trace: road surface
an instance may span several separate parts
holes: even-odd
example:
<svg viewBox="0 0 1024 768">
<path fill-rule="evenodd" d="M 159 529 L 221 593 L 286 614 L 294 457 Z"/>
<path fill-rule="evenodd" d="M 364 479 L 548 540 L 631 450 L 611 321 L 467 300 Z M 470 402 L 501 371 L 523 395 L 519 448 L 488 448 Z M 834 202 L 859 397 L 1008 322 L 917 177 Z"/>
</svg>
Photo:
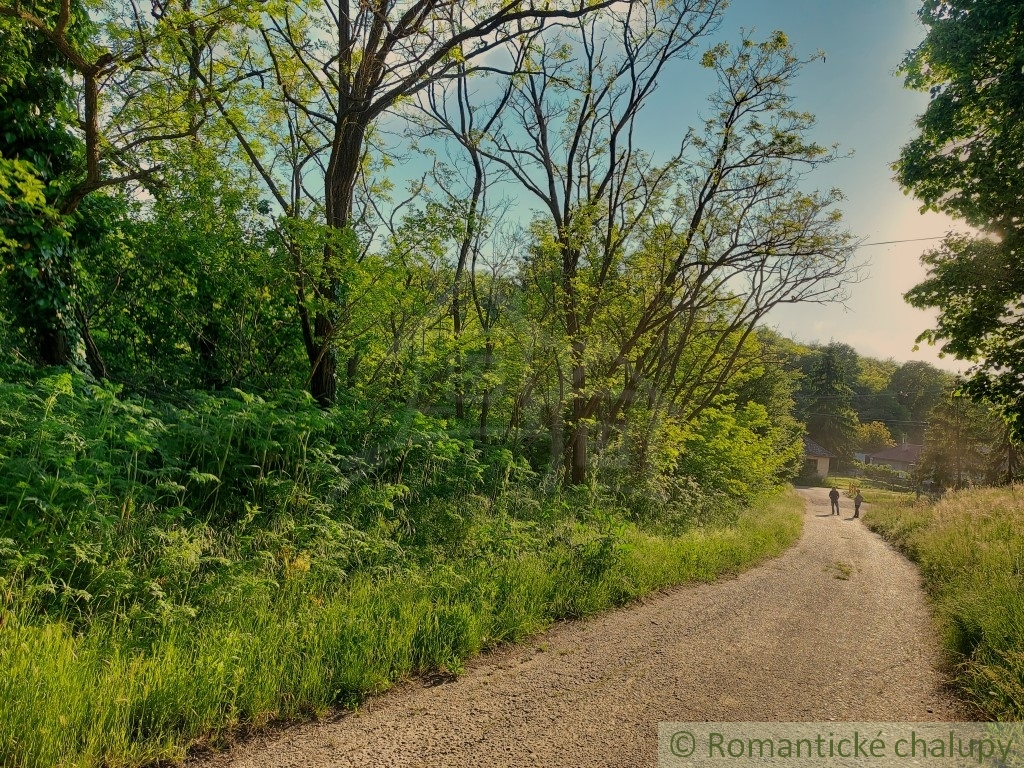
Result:
<svg viewBox="0 0 1024 768">
<path fill-rule="evenodd" d="M 830 516 L 826 489 L 806 489 L 805 531 L 799 542 L 784 555 L 731 579 L 707 585 L 680 587 L 589 621 L 563 624 L 519 646 L 505 648 L 471 662 L 463 676 L 439 686 L 413 680 L 367 702 L 359 712 L 259 736 L 201 763 L 205 768 L 272 766 L 423 768 L 553 766 L 655 766 L 658 721 L 853 721 L 952 720 L 966 715 L 945 687 L 935 633 L 915 567 L 851 516 L 853 503 L 844 497 L 841 517 Z"/>
</svg>

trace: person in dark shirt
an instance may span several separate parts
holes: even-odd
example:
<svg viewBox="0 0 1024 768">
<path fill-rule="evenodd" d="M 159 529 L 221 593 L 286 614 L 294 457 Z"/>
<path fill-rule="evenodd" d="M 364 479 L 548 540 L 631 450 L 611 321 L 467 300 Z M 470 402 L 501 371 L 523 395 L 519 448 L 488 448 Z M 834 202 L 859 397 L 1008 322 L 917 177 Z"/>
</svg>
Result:
<svg viewBox="0 0 1024 768">
<path fill-rule="evenodd" d="M 839 506 L 839 502 L 840 494 L 836 486 L 833 486 L 829 494 L 829 497 L 831 501 L 831 514 L 836 515 L 840 515 Z"/>
<path fill-rule="evenodd" d="M 854 498 L 855 511 L 853 517 L 855 518 L 859 518 L 860 508 L 863 501 L 863 497 L 859 489 L 858 489 Z"/>
</svg>

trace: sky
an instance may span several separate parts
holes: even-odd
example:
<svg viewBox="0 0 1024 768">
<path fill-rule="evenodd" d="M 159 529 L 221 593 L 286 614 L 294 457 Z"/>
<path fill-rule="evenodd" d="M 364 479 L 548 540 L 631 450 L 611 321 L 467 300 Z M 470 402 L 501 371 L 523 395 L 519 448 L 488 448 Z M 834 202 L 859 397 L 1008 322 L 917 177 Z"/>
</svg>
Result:
<svg viewBox="0 0 1024 768">
<path fill-rule="evenodd" d="M 902 193 L 890 168 L 904 143 L 914 135 L 914 119 L 927 105 L 928 95 L 906 90 L 895 71 L 904 55 L 922 39 L 925 31 L 916 18 L 917 0 L 732 0 L 716 38 L 736 41 L 742 29 L 754 29 L 758 39 L 778 28 L 786 33 L 799 55 L 810 55 L 820 49 L 826 55 L 807 67 L 794 85 L 795 108 L 816 114 L 819 123 L 812 138 L 824 145 L 839 143 L 842 152 L 853 152 L 853 158 L 840 160 L 810 177 L 819 189 L 840 188 L 847 197 L 842 207 L 849 230 L 867 243 L 942 236 L 961 225 L 940 214 L 919 214 L 919 203 Z M 924 360 L 951 371 L 965 366 L 952 358 L 940 359 L 937 348 L 924 345 L 914 352 L 915 338 L 932 324 L 933 315 L 906 305 L 901 295 L 926 276 L 918 257 L 938 240 L 864 247 L 857 255 L 868 262 L 865 280 L 850 287 L 845 304 L 795 306 L 779 309 L 768 319 L 781 333 L 805 342 L 845 342 L 866 355 L 899 360 Z M 650 108 L 663 116 L 664 135 L 652 132 L 652 142 L 666 141 L 666 150 L 679 136 L 668 127 L 691 123 L 694 100 L 706 97 L 689 91 L 694 66 L 682 63 L 677 72 L 667 73 Z"/>
<path fill-rule="evenodd" d="M 925 32 L 916 15 L 921 0 L 731 0 L 719 29 L 695 45 L 695 57 L 719 41 L 737 42 L 745 30 L 756 39 L 768 38 L 775 29 L 785 32 L 800 58 L 824 53 L 806 66 L 791 88 L 795 109 L 816 114 L 818 123 L 810 138 L 827 147 L 837 143 L 844 157 L 810 175 L 808 182 L 819 190 L 840 189 L 846 197 L 841 207 L 848 230 L 866 245 L 857 252 L 857 260 L 865 264 L 860 282 L 849 286 L 845 302 L 777 307 L 768 317 L 767 324 L 799 342 L 844 342 L 864 355 L 900 361 L 923 360 L 950 371 L 964 370 L 967 365 L 952 358 L 940 358 L 938 348 L 923 344 L 916 350 L 916 338 L 933 324 L 935 314 L 910 307 L 901 296 L 926 276 L 919 257 L 949 231 L 965 228 L 942 214 L 920 214 L 918 202 L 901 192 L 890 166 L 899 156 L 900 148 L 915 135 L 914 119 L 927 107 L 928 94 L 906 90 L 896 71 L 905 54 L 919 43 Z M 673 62 L 662 74 L 656 91 L 638 119 L 638 137 L 657 159 L 672 156 L 688 126 L 697 126 L 716 84 L 713 75 L 693 60 Z M 536 201 L 524 198 L 519 204 L 531 209 Z"/>
</svg>

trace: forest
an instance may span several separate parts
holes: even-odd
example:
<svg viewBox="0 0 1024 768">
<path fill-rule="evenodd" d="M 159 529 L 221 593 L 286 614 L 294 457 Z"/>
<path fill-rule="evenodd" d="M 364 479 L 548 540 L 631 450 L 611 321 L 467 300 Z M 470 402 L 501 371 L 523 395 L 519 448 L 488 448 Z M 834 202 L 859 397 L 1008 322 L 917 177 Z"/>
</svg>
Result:
<svg viewBox="0 0 1024 768">
<path fill-rule="evenodd" d="M 216 744 L 237 729 L 347 706 L 415 671 L 458 671 L 466 656 L 568 617 L 584 616 L 680 580 L 709 578 L 778 552 L 798 535 L 799 523 L 781 490 L 799 472 L 805 431 L 840 456 L 902 440 L 920 443 L 934 408 L 981 408 L 990 427 L 977 444 L 994 445 L 1005 422 L 987 406 L 949 397 L 955 382 L 929 364 L 871 360 L 842 344 L 804 345 L 771 332 L 767 318 L 780 305 L 841 299 L 861 266 L 841 214 L 842 194 L 815 181 L 841 151 L 810 139 L 816 119 L 795 105 L 788 89 L 805 64 L 782 31 L 721 41 L 722 0 L 473 3 L 163 0 L 0 0 L 0 660 L 0 756 L 10 765 L 118 765 L 179 758 L 194 744 Z M 655 156 L 642 141 L 652 93 L 669 70 L 709 85 L 670 154 Z"/>
<path fill-rule="evenodd" d="M 851 346 L 840 343 L 802 345 L 776 337 L 781 368 L 795 378 L 793 413 L 813 440 L 833 454 L 838 475 L 863 476 L 896 484 L 905 489 L 938 491 L 981 485 L 1000 485 L 1012 482 L 1020 475 L 1019 445 L 1001 410 L 989 402 L 972 400 L 962 392 L 963 380 L 922 360 L 899 363 L 858 354 Z M 904 443 L 922 447 L 918 465 L 902 475 L 886 467 L 867 467 L 856 459 Z M 814 481 L 813 477 L 800 476 L 800 481 Z"/>
</svg>

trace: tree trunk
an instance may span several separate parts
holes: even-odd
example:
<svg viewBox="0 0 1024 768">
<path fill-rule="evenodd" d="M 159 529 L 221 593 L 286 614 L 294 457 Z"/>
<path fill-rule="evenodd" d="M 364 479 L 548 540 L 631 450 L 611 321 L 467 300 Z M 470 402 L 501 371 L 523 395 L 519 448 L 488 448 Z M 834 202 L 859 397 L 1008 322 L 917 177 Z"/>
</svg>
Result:
<svg viewBox="0 0 1024 768">
<path fill-rule="evenodd" d="M 51 320 L 37 330 L 37 351 L 40 362 L 45 365 L 74 367 L 92 379 L 107 379 L 107 372 L 99 351 L 84 322 L 86 318 L 80 309 L 65 307 L 64 311 L 54 310 Z"/>
<path fill-rule="evenodd" d="M 38 274 L 37 280 L 18 280 L 16 272 L 14 277 L 16 302 L 12 308 L 14 317 L 28 330 L 35 349 L 35 356 L 41 364 L 51 366 L 69 366 L 77 368 L 90 378 L 106 378 L 107 374 L 97 347 L 89 332 L 85 314 L 76 303 L 73 288 L 75 283 L 69 244 L 52 250 L 49 257 L 43 258 L 36 247 L 36 263 Z"/>
<path fill-rule="evenodd" d="M 482 444 L 488 442 L 488 423 L 491 400 L 491 387 L 486 383 L 482 391 L 480 416 L 479 417 L 479 439 Z M 493 363 L 493 358 L 495 345 L 488 331 L 485 343 L 483 365 L 483 376 L 485 383 L 488 379 Z"/>
<path fill-rule="evenodd" d="M 330 160 L 325 177 L 326 224 L 340 230 L 350 226 L 355 186 L 359 171 L 366 126 L 366 119 L 360 113 L 350 112 L 340 117 L 335 133 Z M 338 358 L 336 346 L 338 334 L 338 318 L 336 308 L 317 312 L 314 321 L 314 342 L 317 351 L 310 379 L 310 392 L 321 406 L 327 407 L 336 402 Z M 345 278 L 336 262 L 338 256 L 330 242 L 324 249 L 324 281 L 315 287 L 316 293 L 325 298 L 335 307 L 344 301 Z M 358 362 L 353 354 L 346 363 L 347 383 L 351 386 L 355 380 Z"/>
<path fill-rule="evenodd" d="M 333 329 L 333 322 L 326 314 L 317 313 L 314 322 L 314 333 L 318 343 L 318 358 L 314 361 L 310 382 L 310 392 L 320 405 L 325 408 L 334 404 L 336 400 L 337 376 L 337 366 L 338 356 L 330 339 Z"/>
<path fill-rule="evenodd" d="M 452 289 L 452 302 L 451 306 L 455 347 L 454 377 L 455 381 L 455 408 L 457 421 L 462 422 L 465 418 L 465 397 L 463 375 L 463 364 L 461 342 L 463 328 L 461 302 L 459 283 L 461 272 L 461 262 L 458 270 L 457 269 Z"/>
<path fill-rule="evenodd" d="M 578 338 L 573 341 L 572 397 L 572 413 L 570 425 L 569 468 L 568 478 L 571 485 L 580 485 L 586 481 L 587 454 L 587 426 L 585 422 L 585 389 L 586 379 L 584 359 L 585 345 L 582 339 Z"/>
<path fill-rule="evenodd" d="M 73 356 L 71 352 L 74 346 L 73 342 L 68 338 L 68 334 L 65 328 L 57 327 L 57 322 L 47 327 L 39 329 L 38 340 L 38 356 L 43 365 L 50 366 L 64 366 L 73 364 Z"/>
<path fill-rule="evenodd" d="M 558 372 L 558 397 L 551 410 L 551 438 L 550 459 L 552 468 L 565 464 L 566 447 L 564 443 L 564 434 L 563 430 L 565 420 L 563 412 L 564 396 L 564 379 L 560 366 Z"/>
<path fill-rule="evenodd" d="M 467 228 L 462 238 L 452 288 L 452 300 L 451 307 L 453 322 L 453 330 L 456 348 L 455 378 L 456 382 L 456 416 L 461 422 L 465 417 L 465 399 L 463 375 L 463 359 L 461 343 L 463 324 L 461 301 L 461 283 L 473 245 L 477 229 L 477 212 L 484 190 L 484 177 L 483 168 L 477 148 L 470 143 L 469 148 L 474 168 L 474 181 L 467 212 Z"/>
<path fill-rule="evenodd" d="M 76 317 L 81 336 L 85 346 L 85 359 L 90 373 L 98 379 L 108 379 L 109 375 L 106 369 L 105 364 L 90 331 L 87 317 L 80 307 L 76 307 Z"/>
<path fill-rule="evenodd" d="M 586 346 L 576 299 L 575 282 L 580 255 L 579 250 L 571 246 L 563 237 L 561 241 L 563 306 L 567 335 L 571 342 L 571 415 L 566 427 L 568 443 L 565 447 L 565 478 L 569 485 L 579 485 L 586 481 L 587 448 L 587 428 L 584 422 L 586 406 L 585 394 L 586 378 L 585 358 Z"/>
</svg>

